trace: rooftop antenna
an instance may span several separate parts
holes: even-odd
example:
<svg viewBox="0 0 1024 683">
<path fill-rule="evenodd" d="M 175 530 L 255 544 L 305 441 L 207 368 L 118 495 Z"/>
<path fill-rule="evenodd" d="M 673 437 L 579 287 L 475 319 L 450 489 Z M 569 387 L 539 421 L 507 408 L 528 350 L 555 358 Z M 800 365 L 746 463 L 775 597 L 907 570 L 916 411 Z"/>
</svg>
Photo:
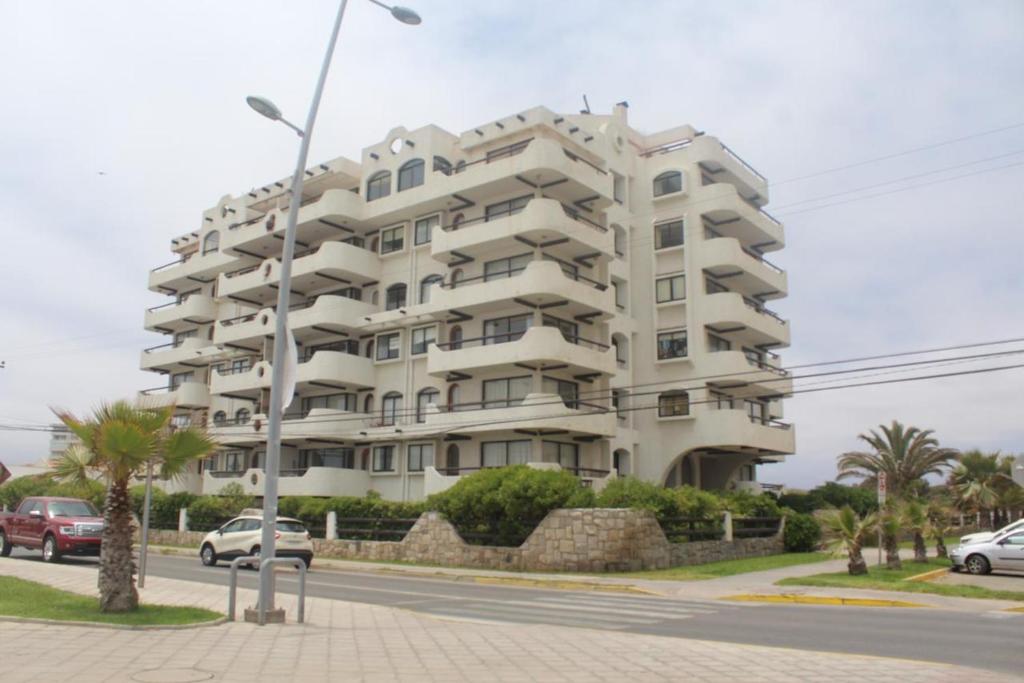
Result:
<svg viewBox="0 0 1024 683">
<path fill-rule="evenodd" d="M 584 109 L 579 112 L 582 114 L 591 114 L 590 106 L 586 95 L 584 94 L 582 95 L 585 107 Z"/>
</svg>

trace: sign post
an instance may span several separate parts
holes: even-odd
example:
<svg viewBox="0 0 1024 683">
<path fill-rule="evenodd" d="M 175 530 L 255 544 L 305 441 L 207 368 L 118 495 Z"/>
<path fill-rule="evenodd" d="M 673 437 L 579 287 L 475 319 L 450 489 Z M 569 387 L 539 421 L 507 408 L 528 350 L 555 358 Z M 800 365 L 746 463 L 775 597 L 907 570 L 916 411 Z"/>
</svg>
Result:
<svg viewBox="0 0 1024 683">
<path fill-rule="evenodd" d="M 1021 486 L 1024 486 L 1024 455 L 1019 455 L 1011 465 L 1012 474 L 1012 478 L 1015 483 Z"/>
<path fill-rule="evenodd" d="M 879 526 L 877 531 L 878 545 L 878 565 L 882 566 L 882 540 L 881 517 L 885 506 L 887 494 L 887 477 L 885 472 L 879 472 L 877 478 L 877 493 L 879 512 Z"/>
</svg>

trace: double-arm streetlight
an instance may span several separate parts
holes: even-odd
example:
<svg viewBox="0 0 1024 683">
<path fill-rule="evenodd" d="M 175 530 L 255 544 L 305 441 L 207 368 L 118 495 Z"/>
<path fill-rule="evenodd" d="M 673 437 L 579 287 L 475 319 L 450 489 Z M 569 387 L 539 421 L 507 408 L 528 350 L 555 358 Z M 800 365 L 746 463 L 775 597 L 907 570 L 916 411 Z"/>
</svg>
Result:
<svg viewBox="0 0 1024 683">
<path fill-rule="evenodd" d="M 272 365 L 272 372 L 265 466 L 265 484 L 261 546 L 260 580 L 258 610 L 260 624 L 266 623 L 266 613 L 274 608 L 274 588 L 273 565 L 267 562 L 276 556 L 276 523 L 278 504 L 278 481 L 280 464 L 281 422 L 284 409 L 291 401 L 293 389 L 293 377 L 288 383 L 291 388 L 286 391 L 284 374 L 286 361 L 287 317 L 290 300 L 290 281 L 295 239 L 297 216 L 299 210 L 310 141 L 326 79 L 348 0 L 341 0 L 304 128 L 300 128 L 284 119 L 279 108 L 266 98 L 251 96 L 247 98 L 248 105 L 262 115 L 272 120 L 281 122 L 296 132 L 301 139 L 299 154 L 291 185 L 289 207 L 281 264 Z M 419 15 L 407 8 L 388 5 L 377 0 L 368 1 L 389 11 L 394 18 L 405 24 L 416 25 L 421 22 Z"/>
</svg>

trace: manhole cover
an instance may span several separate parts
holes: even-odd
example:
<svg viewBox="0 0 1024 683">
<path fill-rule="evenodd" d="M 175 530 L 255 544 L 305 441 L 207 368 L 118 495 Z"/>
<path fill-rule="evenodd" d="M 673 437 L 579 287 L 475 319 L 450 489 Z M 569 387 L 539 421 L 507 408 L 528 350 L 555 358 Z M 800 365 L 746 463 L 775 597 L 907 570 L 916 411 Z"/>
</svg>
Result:
<svg viewBox="0 0 1024 683">
<path fill-rule="evenodd" d="M 140 671 L 132 675 L 131 679 L 140 683 L 196 683 L 213 679 L 215 674 L 192 668 L 160 668 Z"/>
</svg>

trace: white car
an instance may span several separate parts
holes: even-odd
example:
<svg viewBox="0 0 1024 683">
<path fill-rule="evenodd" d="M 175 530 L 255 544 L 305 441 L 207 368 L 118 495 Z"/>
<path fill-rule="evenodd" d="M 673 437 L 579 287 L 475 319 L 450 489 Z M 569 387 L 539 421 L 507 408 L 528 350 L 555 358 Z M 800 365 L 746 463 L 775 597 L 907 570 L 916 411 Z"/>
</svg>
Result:
<svg viewBox="0 0 1024 683">
<path fill-rule="evenodd" d="M 988 541 L 978 541 L 965 545 L 958 546 L 949 553 L 954 572 L 965 568 L 970 574 L 986 574 L 995 569 L 1001 570 L 1024 571 L 1024 529 L 1019 528 Z"/>
<path fill-rule="evenodd" d="M 965 535 L 960 538 L 960 544 L 965 545 L 973 543 L 989 541 L 996 537 L 1019 529 L 1024 531 L 1024 517 L 1003 527 L 993 532 L 978 532 Z"/>
<path fill-rule="evenodd" d="M 227 560 L 247 556 L 259 556 L 261 547 L 262 517 L 257 515 L 247 515 L 243 514 L 206 535 L 200 545 L 200 559 L 205 566 L 214 566 L 221 560 Z M 311 536 L 301 521 L 295 519 L 278 517 L 276 525 L 276 557 L 299 557 L 309 568 L 313 558 L 313 548 Z"/>
</svg>

